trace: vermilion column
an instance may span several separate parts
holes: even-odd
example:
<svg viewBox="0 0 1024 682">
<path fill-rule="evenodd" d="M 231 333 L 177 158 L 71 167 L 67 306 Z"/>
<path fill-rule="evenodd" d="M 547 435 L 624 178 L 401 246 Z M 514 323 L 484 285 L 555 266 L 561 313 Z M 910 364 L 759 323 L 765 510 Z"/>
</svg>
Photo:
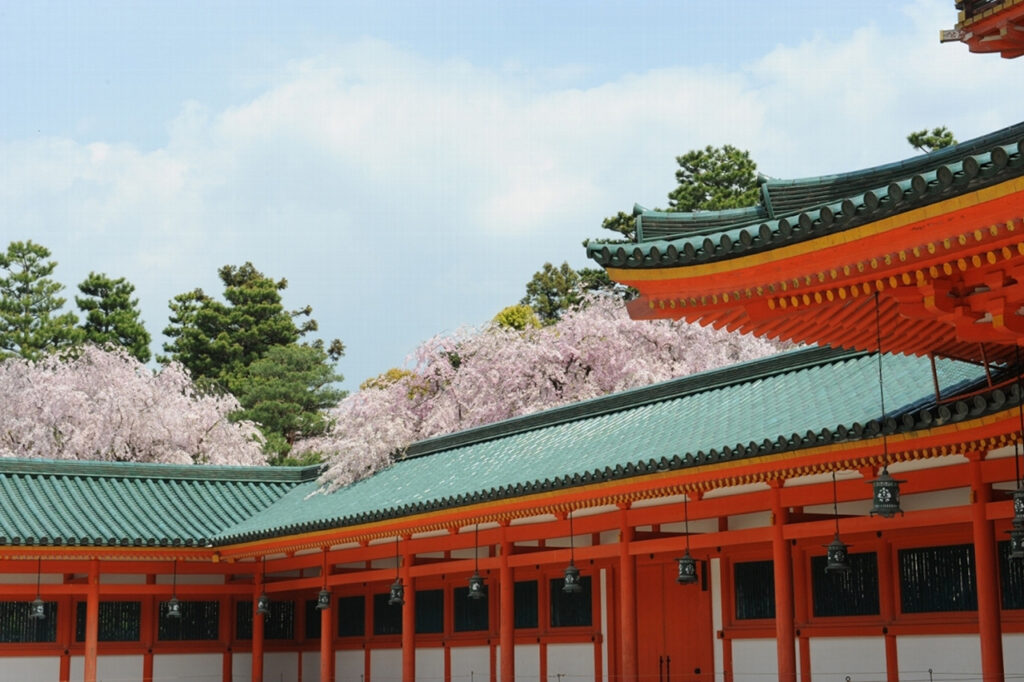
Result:
<svg viewBox="0 0 1024 682">
<path fill-rule="evenodd" d="M 983 481 L 982 470 L 983 453 L 969 453 L 970 462 L 972 501 L 972 524 L 975 558 L 979 632 L 983 679 L 988 680 L 1004 680 L 1002 637 L 1000 615 L 998 564 L 993 524 L 986 517 L 986 506 L 991 498 L 991 488 Z"/>
<path fill-rule="evenodd" d="M 782 506 L 782 481 L 773 482 L 772 523 L 772 536 L 776 629 L 778 668 L 778 679 L 782 682 L 796 682 L 796 666 L 792 569 L 789 545 L 784 536 L 784 528 L 788 518 L 788 510 Z"/>
<path fill-rule="evenodd" d="M 635 558 L 630 553 L 629 548 L 634 536 L 634 530 L 628 523 L 626 508 L 620 512 L 619 573 L 620 631 L 622 674 L 624 680 L 637 680 L 638 674 L 636 583 L 636 567 Z"/>
<path fill-rule="evenodd" d="M 415 682 L 415 592 L 411 573 L 412 555 L 406 554 L 403 558 L 403 567 L 401 573 L 404 586 L 404 595 L 405 603 L 402 607 L 402 648 L 403 670 L 403 682 Z"/>
<path fill-rule="evenodd" d="M 98 611 L 99 607 L 99 560 L 95 558 L 91 560 L 88 581 L 88 586 L 86 612 L 86 623 L 84 657 L 84 682 L 96 682 L 97 678 Z"/>
<path fill-rule="evenodd" d="M 514 581 L 513 572 L 509 562 L 512 549 L 512 543 L 504 539 L 505 530 L 503 527 L 503 539 L 501 545 L 501 559 L 499 575 L 499 592 L 500 602 L 499 606 L 500 620 L 499 625 L 500 657 L 500 682 L 514 682 L 515 676 L 514 630 L 515 626 L 514 611 Z"/>
<path fill-rule="evenodd" d="M 335 606 L 332 594 L 330 607 L 321 611 L 320 672 L 320 682 L 333 682 L 333 663 L 334 655 L 333 646 L 334 632 L 333 625 L 336 619 L 332 617 Z M 327 577 L 330 573 L 327 549 L 324 548 L 321 572 L 324 577 L 323 588 L 327 590 Z"/>
<path fill-rule="evenodd" d="M 253 682 L 263 682 L 263 668 L 264 658 L 263 654 L 264 636 L 264 622 L 265 616 L 256 612 L 259 595 L 260 595 L 263 588 L 261 580 L 257 580 L 256 589 L 252 597 L 253 610 L 252 629 L 252 662 L 251 669 Z"/>
</svg>

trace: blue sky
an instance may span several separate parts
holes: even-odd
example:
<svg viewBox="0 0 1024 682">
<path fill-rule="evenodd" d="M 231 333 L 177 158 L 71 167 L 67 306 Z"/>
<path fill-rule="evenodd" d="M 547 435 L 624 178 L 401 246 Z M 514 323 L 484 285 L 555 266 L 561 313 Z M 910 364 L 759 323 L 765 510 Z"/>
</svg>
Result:
<svg viewBox="0 0 1024 682">
<path fill-rule="evenodd" d="M 524 284 L 545 261 L 585 266 L 580 241 L 600 235 L 600 219 L 638 203 L 659 207 L 673 184 L 674 156 L 696 147 L 729 143 L 749 149 L 764 174 L 797 177 L 849 170 L 910 156 L 905 133 L 924 126 L 949 125 L 962 140 L 1020 120 L 1023 62 L 971 54 L 960 44 L 939 45 L 938 32 L 956 22 L 949 0 L 826 2 L 582 2 L 14 2 L 0 2 L 0 239 L 31 239 L 51 248 L 68 298 L 90 270 L 126 277 L 136 285 L 145 320 L 159 346 L 171 296 L 198 287 L 219 294 L 216 269 L 249 260 L 270 276 L 288 278 L 287 305 L 312 304 L 323 336 L 345 340 L 349 352 L 339 365 L 348 387 L 403 361 L 420 341 L 463 325 L 481 323 L 522 296 Z"/>
</svg>

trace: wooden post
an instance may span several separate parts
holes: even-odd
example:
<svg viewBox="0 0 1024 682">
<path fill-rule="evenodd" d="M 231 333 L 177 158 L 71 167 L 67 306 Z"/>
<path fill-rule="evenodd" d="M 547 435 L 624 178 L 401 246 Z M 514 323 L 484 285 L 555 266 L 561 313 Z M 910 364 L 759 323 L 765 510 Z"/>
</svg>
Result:
<svg viewBox="0 0 1024 682">
<path fill-rule="evenodd" d="M 415 592 L 411 572 L 413 554 L 406 554 L 403 559 L 403 565 L 401 572 L 404 588 L 404 595 L 405 603 L 402 607 L 402 658 L 403 682 L 415 682 L 415 659 L 416 655 L 415 644 Z"/>
<path fill-rule="evenodd" d="M 501 558 L 499 577 L 499 595 L 500 599 L 499 610 L 500 672 L 500 682 L 515 682 L 515 673 L 514 630 L 515 626 L 514 611 L 514 581 L 513 572 L 509 562 L 513 544 L 505 539 L 507 525 L 502 527 Z"/>
<path fill-rule="evenodd" d="M 772 538 L 776 625 L 778 679 L 782 682 L 796 682 L 796 662 L 794 628 L 794 614 L 792 568 L 789 544 L 784 535 L 784 528 L 788 518 L 788 510 L 781 505 L 783 481 L 774 481 L 772 485 Z"/>
<path fill-rule="evenodd" d="M 145 649 L 143 656 L 143 669 L 142 674 L 143 682 L 153 682 L 153 647 L 156 640 L 156 631 L 158 626 L 160 597 L 151 597 L 144 598 L 141 604 L 140 620 L 141 620 L 140 637 L 142 645 Z M 154 574 L 146 574 L 146 585 L 152 585 L 156 582 Z"/>
<path fill-rule="evenodd" d="M 93 558 L 90 563 L 88 582 L 84 655 L 84 682 L 97 682 L 97 654 L 98 632 L 99 588 L 99 579 L 100 573 L 99 562 L 98 558 Z"/>
<path fill-rule="evenodd" d="M 263 682 L 264 654 L 263 650 L 264 640 L 264 615 L 257 613 L 258 600 L 263 588 L 262 576 L 258 576 L 252 598 L 252 662 L 251 666 L 252 682 Z"/>
<path fill-rule="evenodd" d="M 637 610 L 636 599 L 636 560 L 630 553 L 630 544 L 634 537 L 634 529 L 628 524 L 627 507 L 620 510 L 619 575 L 620 627 L 620 638 L 622 669 L 622 680 L 637 680 L 638 674 Z"/>
<path fill-rule="evenodd" d="M 335 612 L 333 594 L 332 594 L 330 607 L 321 611 L 320 672 L 319 682 L 333 682 L 333 662 L 334 654 L 333 645 L 334 633 L 333 625 L 336 619 L 332 617 Z M 321 570 L 324 589 L 328 589 L 327 584 L 327 578 L 330 573 L 330 566 L 328 560 L 327 548 L 325 546 Z"/>
<path fill-rule="evenodd" d="M 983 453 L 968 453 L 971 476 L 971 495 L 972 527 L 975 556 L 979 635 L 981 651 L 982 677 L 986 680 L 1004 680 L 1004 673 L 999 591 L 999 569 L 993 525 L 986 517 L 986 506 L 991 498 L 991 487 L 984 482 L 982 467 Z"/>
</svg>

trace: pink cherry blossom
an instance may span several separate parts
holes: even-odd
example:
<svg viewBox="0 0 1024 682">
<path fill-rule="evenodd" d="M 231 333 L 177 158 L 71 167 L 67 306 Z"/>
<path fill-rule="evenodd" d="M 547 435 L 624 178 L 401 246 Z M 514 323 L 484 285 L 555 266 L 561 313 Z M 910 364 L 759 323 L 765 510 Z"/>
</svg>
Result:
<svg viewBox="0 0 1024 682">
<path fill-rule="evenodd" d="M 0 457 L 129 461 L 185 464 L 264 465 L 260 432 L 252 422 L 229 422 L 228 415 L 239 407 L 233 395 L 211 395 L 197 390 L 184 367 L 174 362 L 155 373 L 123 350 L 106 350 L 87 345 L 72 357 L 51 356 L 35 362 L 13 357 L 0 362 L 0 395 L 5 396 L 0 416 Z"/>
<path fill-rule="evenodd" d="M 492 324 L 430 339 L 414 352 L 410 373 L 395 373 L 390 381 L 379 381 L 343 400 L 331 413 L 334 426 L 326 435 L 299 443 L 296 452 L 321 452 L 329 465 L 322 479 L 327 490 L 335 490 L 386 466 L 414 441 L 468 428 L 777 353 L 779 344 L 679 322 L 631 320 L 617 298 L 592 297 L 585 307 L 567 313 L 558 323 L 547 327 L 517 331 Z"/>
</svg>

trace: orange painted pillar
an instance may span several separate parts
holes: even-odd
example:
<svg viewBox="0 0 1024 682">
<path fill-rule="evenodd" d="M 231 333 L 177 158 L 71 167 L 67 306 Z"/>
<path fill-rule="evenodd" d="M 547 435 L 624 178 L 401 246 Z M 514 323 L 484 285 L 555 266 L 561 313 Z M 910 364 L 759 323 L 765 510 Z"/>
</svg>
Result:
<svg viewBox="0 0 1024 682">
<path fill-rule="evenodd" d="M 99 609 L 99 560 L 94 558 L 90 563 L 88 582 L 84 655 L 84 682 L 97 682 L 98 613 Z"/>
<path fill-rule="evenodd" d="M 264 624 L 265 616 L 256 612 L 257 606 L 258 598 L 262 590 L 262 581 L 258 580 L 252 599 L 252 610 L 253 614 L 252 625 L 252 651 L 251 676 L 252 682 L 263 682 L 264 662 Z"/>
<path fill-rule="evenodd" d="M 626 508 L 620 511 L 619 573 L 620 627 L 620 642 L 622 667 L 621 671 L 623 681 L 638 680 L 637 606 L 636 599 L 636 560 L 629 552 L 630 544 L 634 537 L 634 530 L 628 523 Z"/>
<path fill-rule="evenodd" d="M 403 682 L 415 682 L 415 592 L 410 570 L 413 556 L 408 554 L 403 557 L 403 567 L 401 573 L 404 586 L 404 595 L 405 603 L 402 607 L 402 658 Z"/>
<path fill-rule="evenodd" d="M 501 559 L 499 574 L 499 594 L 500 600 L 499 609 L 500 675 L 501 682 L 515 682 L 515 658 L 514 643 L 515 639 L 514 598 L 514 581 L 513 572 L 509 562 L 513 544 L 503 538 L 500 549 Z"/>
<path fill-rule="evenodd" d="M 333 660 L 334 656 L 333 643 L 333 624 L 334 620 L 332 616 L 334 609 L 330 608 L 321 611 L 321 631 L 320 654 L 320 682 L 333 682 Z"/>
<path fill-rule="evenodd" d="M 892 548 L 886 541 L 879 548 L 877 554 L 879 583 L 880 615 L 884 624 L 882 629 L 884 640 L 886 663 L 886 682 L 899 682 L 899 674 L 897 641 L 895 635 L 889 632 L 889 626 L 894 622 L 895 606 L 895 583 L 898 578 L 894 570 Z"/>
<path fill-rule="evenodd" d="M 772 519 L 772 537 L 776 630 L 778 666 L 778 681 L 783 682 L 796 682 L 796 663 L 794 625 L 794 613 L 792 567 L 789 543 L 784 537 L 784 528 L 788 518 L 788 510 L 782 506 L 781 498 L 782 490 L 782 481 L 773 482 Z"/>
<path fill-rule="evenodd" d="M 999 569 L 993 525 L 986 517 L 986 506 L 991 498 L 991 487 L 984 482 L 982 474 L 982 453 L 969 453 L 971 479 L 973 544 L 975 549 L 975 560 L 979 633 L 983 680 L 1004 680 L 1004 673 L 999 591 Z"/>
</svg>

